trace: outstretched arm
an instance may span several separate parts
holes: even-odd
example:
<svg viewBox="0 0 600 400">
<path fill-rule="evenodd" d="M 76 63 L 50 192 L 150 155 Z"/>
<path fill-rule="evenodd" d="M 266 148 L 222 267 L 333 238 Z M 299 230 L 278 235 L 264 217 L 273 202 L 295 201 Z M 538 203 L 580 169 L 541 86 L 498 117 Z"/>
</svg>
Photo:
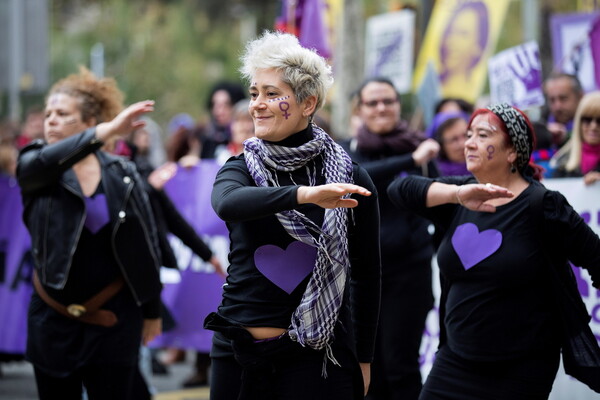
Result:
<svg viewBox="0 0 600 400">
<path fill-rule="evenodd" d="M 499 198 L 509 198 L 515 196 L 507 189 L 496 185 L 488 184 L 480 184 L 454 185 L 435 182 L 431 184 L 427 193 L 426 202 L 426 207 L 433 207 L 450 203 L 459 204 L 473 211 L 492 212 L 496 212 L 496 207 L 486 202 L 489 200 Z"/>
</svg>

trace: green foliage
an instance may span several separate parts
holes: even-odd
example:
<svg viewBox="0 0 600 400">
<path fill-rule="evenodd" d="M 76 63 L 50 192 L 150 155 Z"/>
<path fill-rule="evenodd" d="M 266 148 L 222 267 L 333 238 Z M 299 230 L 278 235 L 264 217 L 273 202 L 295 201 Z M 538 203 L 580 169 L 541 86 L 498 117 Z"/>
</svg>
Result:
<svg viewBox="0 0 600 400">
<path fill-rule="evenodd" d="M 90 51 L 97 42 L 104 46 L 105 75 L 115 77 L 126 96 L 126 103 L 146 99 L 155 99 L 157 111 L 152 115 L 163 127 L 174 114 L 186 112 L 198 118 L 205 115 L 206 96 L 212 85 L 221 80 L 238 80 L 239 55 L 247 38 L 241 38 L 240 27 L 242 19 L 261 13 L 261 20 L 269 25 L 262 26 L 257 22 L 257 31 L 272 27 L 277 7 L 277 1 L 262 2 L 223 0 L 194 1 L 190 0 L 98 0 L 94 1 L 54 1 L 52 9 L 51 55 L 51 74 L 52 82 L 77 71 L 79 65 L 89 66 Z"/>
</svg>

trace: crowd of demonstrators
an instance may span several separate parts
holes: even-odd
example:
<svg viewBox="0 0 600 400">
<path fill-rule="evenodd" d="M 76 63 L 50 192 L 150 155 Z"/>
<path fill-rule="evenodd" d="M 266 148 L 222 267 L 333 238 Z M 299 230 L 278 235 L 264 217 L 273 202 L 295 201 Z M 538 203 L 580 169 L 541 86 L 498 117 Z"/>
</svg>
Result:
<svg viewBox="0 0 600 400">
<path fill-rule="evenodd" d="M 160 307 L 161 282 L 159 276 L 160 254 L 153 217 L 143 183 L 134 166 L 102 150 L 103 146 L 143 125 L 138 117 L 153 110 L 153 101 L 136 102 L 122 111 L 122 95 L 113 79 L 96 79 L 89 71 L 82 69 L 79 74 L 71 75 L 52 85 L 46 100 L 44 128 L 45 141 L 34 141 L 24 147 L 19 156 L 17 175 L 24 203 L 23 218 L 31 236 L 35 267 L 33 276 L 35 289 L 29 307 L 26 357 L 33 364 L 40 399 L 80 399 L 84 386 L 90 399 L 124 399 L 149 397 L 148 391 L 139 391 L 138 351 L 141 343 L 147 343 L 161 332 Z"/>
<path fill-rule="evenodd" d="M 381 307 L 375 354 L 372 366 L 372 381 L 368 399 L 416 399 L 420 391 L 422 378 L 420 373 L 419 350 L 427 315 L 433 304 L 431 265 L 433 250 L 431 236 L 428 231 L 429 222 L 413 213 L 400 211 L 394 208 L 386 193 L 387 187 L 399 174 L 406 173 L 436 177 L 437 170 L 432 160 L 437 154 L 439 146 L 433 139 L 425 140 L 424 133 L 410 130 L 407 122 L 401 119 L 401 107 L 399 94 L 391 81 L 383 76 L 367 79 L 357 90 L 358 102 L 358 113 L 361 123 L 355 138 L 349 142 L 344 142 L 345 149 L 354 161 L 358 163 L 368 172 L 379 194 L 382 281 L 381 296 Z"/>
<path fill-rule="evenodd" d="M 57 394 L 76 399 L 82 383 L 91 398 L 150 397 L 136 365 L 139 346 L 161 332 L 175 323 L 160 302 L 157 266 L 178 267 L 167 236 L 170 232 L 227 279 L 220 308 L 206 319 L 206 327 L 215 331 L 211 353 L 197 352 L 192 373 L 183 383 L 184 388 L 211 384 L 212 399 L 267 397 L 360 398 L 369 387 L 368 399 L 486 398 L 492 395 L 546 398 L 555 375 L 559 349 L 566 349 L 555 323 L 561 306 L 555 276 L 538 273 L 550 263 L 560 279 L 568 280 L 560 263 L 567 258 L 590 270 L 596 287 L 598 278 L 597 240 L 560 194 L 545 190 L 536 180 L 543 178 L 581 177 L 588 186 L 600 180 L 600 91 L 585 94 L 577 77 L 563 72 L 549 74 L 543 85 L 548 116 L 532 124 L 521 111 L 504 104 L 474 111 L 472 104 L 460 98 L 441 98 L 425 133 L 412 130 L 402 118 L 402 103 L 393 82 L 386 77 L 369 77 L 355 92 L 350 138 L 333 144 L 322 107 L 331 76 L 325 60 L 299 45 L 291 35 L 267 33 L 247 46 L 242 73 L 249 81 L 250 93 L 235 81 L 214 83 L 206 100 L 206 124 L 185 113 L 172 118 L 167 137 L 147 114 L 154 108 L 151 102 L 139 102 L 123 110 L 122 95 L 112 79 L 98 79 L 85 69 L 54 84 L 43 107 L 28 108 L 21 124 L 0 124 L 0 174 L 19 177 L 36 266 L 36 289 L 30 305 L 27 359 L 33 363 L 41 399 Z M 232 239 L 229 266 L 220 263 L 163 189 L 181 167 L 190 168 L 209 158 L 223 166 L 214 186 L 213 206 L 228 225 Z M 436 250 L 441 270 L 441 345 L 423 390 L 419 353 L 426 317 L 433 304 L 431 261 Z M 469 247 L 470 239 L 492 229 L 494 250 L 479 260 L 480 249 Z M 166 364 L 182 360 L 187 349 L 166 349 Z M 301 276 L 276 268 L 284 265 L 303 272 Z M 130 196 L 119 191 L 122 185 L 133 185 Z M 500 315 L 506 309 L 515 310 L 508 321 Z M 79 303 L 92 308 L 79 317 Z M 516 338 L 513 333 L 526 330 L 534 334 Z M 537 200 L 542 213 L 528 210 Z"/>
<path fill-rule="evenodd" d="M 553 168 L 553 177 L 583 177 L 585 184 L 589 185 L 600 180 L 600 91 L 595 91 L 587 94 L 582 98 L 577 108 L 573 122 L 572 132 L 569 139 L 555 155 L 552 160 Z"/>
<path fill-rule="evenodd" d="M 440 310 L 440 347 L 419 399 L 546 399 L 551 391 L 559 363 L 561 348 L 564 357 L 573 356 L 575 367 L 569 372 L 599 391 L 600 350 L 588 325 L 589 318 L 578 292 L 567 259 L 589 270 L 595 287 L 600 288 L 600 240 L 560 194 L 549 190 L 537 182 L 541 176 L 541 168 L 530 164 L 531 153 L 535 145 L 535 134 L 527 117 L 516 108 L 503 104 L 475 111 L 469 125 L 469 136 L 465 146 L 467 167 L 474 177 L 453 177 L 434 179 L 412 176 L 396 180 L 388 189 L 389 196 L 397 206 L 414 211 L 434 222 L 445 234 L 438 251 L 442 290 Z M 563 341 L 562 328 L 577 330 L 576 344 Z M 579 366 L 585 366 L 588 379 L 576 373 Z"/>
<path fill-rule="evenodd" d="M 379 270 L 379 223 L 376 191 L 366 171 L 355 164 L 327 133 L 311 122 L 314 114 L 323 104 L 327 90 L 332 82 L 331 69 L 320 55 L 300 46 L 296 36 L 267 32 L 246 46 L 241 69 L 250 86 L 250 112 L 254 121 L 256 137 L 244 142 L 244 154 L 229 160 L 218 173 L 212 193 L 212 202 L 217 214 L 227 222 L 231 241 L 229 273 L 219 309 L 206 318 L 205 327 L 215 330 L 211 392 L 211 398 L 270 399 L 362 399 L 368 387 L 377 324 L 380 279 Z M 240 389 L 233 384 L 241 366 L 242 370 Z"/>
</svg>

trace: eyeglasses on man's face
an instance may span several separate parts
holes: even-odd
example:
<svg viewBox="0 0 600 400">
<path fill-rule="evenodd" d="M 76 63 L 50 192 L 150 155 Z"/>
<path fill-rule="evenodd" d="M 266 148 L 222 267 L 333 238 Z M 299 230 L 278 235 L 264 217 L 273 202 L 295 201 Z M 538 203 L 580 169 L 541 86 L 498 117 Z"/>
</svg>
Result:
<svg viewBox="0 0 600 400">
<path fill-rule="evenodd" d="M 380 103 L 387 107 L 391 106 L 397 103 L 399 99 L 393 98 L 387 98 L 385 99 L 381 99 L 365 101 L 362 101 L 362 105 L 367 106 L 365 107 L 373 108 L 377 107 Z"/>
</svg>

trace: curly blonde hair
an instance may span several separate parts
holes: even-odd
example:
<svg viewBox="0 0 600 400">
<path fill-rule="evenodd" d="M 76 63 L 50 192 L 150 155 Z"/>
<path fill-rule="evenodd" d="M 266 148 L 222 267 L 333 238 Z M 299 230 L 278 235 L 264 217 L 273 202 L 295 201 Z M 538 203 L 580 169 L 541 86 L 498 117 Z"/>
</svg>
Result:
<svg viewBox="0 0 600 400">
<path fill-rule="evenodd" d="M 81 65 L 78 74 L 72 74 L 56 82 L 51 88 L 46 98 L 46 102 L 51 95 L 62 93 L 68 95 L 78 100 L 79 104 L 79 108 L 82 115 L 82 120 L 86 122 L 95 117 L 97 123 L 105 122 L 112 120 L 123 108 L 123 104 L 124 96 L 118 87 L 116 81 L 112 78 L 97 78 L 93 73 Z"/>
</svg>

